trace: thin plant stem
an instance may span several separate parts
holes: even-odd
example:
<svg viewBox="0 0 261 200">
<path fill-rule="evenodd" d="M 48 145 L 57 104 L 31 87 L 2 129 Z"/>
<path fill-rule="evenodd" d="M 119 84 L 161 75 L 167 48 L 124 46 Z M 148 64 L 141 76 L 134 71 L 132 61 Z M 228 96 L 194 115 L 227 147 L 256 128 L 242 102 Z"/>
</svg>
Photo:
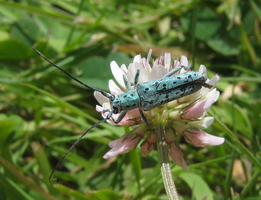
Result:
<svg viewBox="0 0 261 200">
<path fill-rule="evenodd" d="M 157 145 L 161 167 L 161 171 L 165 188 L 167 194 L 169 199 L 172 200 L 179 200 L 178 194 L 173 180 L 171 169 L 169 161 L 169 157 L 168 152 L 167 145 L 165 137 L 165 130 L 164 126 L 160 125 L 159 125 L 154 129 L 156 130 L 157 140 Z"/>
<path fill-rule="evenodd" d="M 194 67 L 195 61 L 195 36 L 196 32 L 197 18 L 197 3 L 198 2 L 194 1 L 194 6 L 192 16 L 191 32 L 192 36 L 192 46 L 191 44 L 192 48 L 191 50 L 192 52 L 192 69 L 194 69 L 195 65 Z"/>
</svg>

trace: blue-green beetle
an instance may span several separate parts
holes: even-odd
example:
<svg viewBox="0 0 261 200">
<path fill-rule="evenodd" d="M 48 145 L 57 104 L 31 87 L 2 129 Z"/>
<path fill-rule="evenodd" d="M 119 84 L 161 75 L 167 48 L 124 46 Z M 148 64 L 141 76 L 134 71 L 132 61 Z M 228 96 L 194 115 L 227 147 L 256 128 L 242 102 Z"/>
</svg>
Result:
<svg viewBox="0 0 261 200">
<path fill-rule="evenodd" d="M 128 110 L 139 108 L 140 113 L 143 120 L 146 124 L 149 124 L 142 110 L 147 111 L 174 100 L 194 93 L 199 90 L 203 86 L 208 88 L 212 88 L 212 86 L 206 83 L 207 78 L 206 75 L 202 75 L 196 71 L 188 71 L 188 72 L 172 76 L 172 75 L 180 70 L 185 66 L 180 66 L 166 74 L 163 78 L 151 81 L 138 84 L 139 70 L 137 71 L 134 82 L 134 90 L 130 90 L 130 85 L 125 76 L 124 81 L 126 87 L 128 91 L 119 95 L 115 95 L 109 96 L 111 106 L 112 110 L 110 112 L 115 113 L 113 114 L 121 113 L 117 120 L 112 119 L 116 124 L 120 122 L 126 114 Z"/>
<path fill-rule="evenodd" d="M 119 95 L 111 95 L 104 91 L 92 87 L 80 81 L 71 75 L 66 71 L 56 65 L 49 60 L 37 50 L 33 48 L 34 52 L 35 51 L 52 65 L 62 71 L 74 80 L 88 88 L 93 90 L 99 92 L 110 100 L 111 110 L 105 110 L 102 112 L 109 112 L 109 114 L 102 120 L 95 124 L 79 137 L 79 138 L 65 154 L 62 158 L 57 164 L 50 175 L 49 180 L 51 183 L 57 179 L 51 180 L 53 174 L 67 154 L 68 154 L 81 139 L 85 135 L 93 128 L 97 126 L 101 123 L 111 118 L 117 125 L 120 122 L 126 114 L 128 110 L 139 108 L 139 111 L 144 122 L 148 125 L 150 124 L 142 111 L 147 111 L 174 100 L 194 93 L 204 87 L 210 88 L 214 87 L 206 82 L 207 78 L 206 75 L 203 75 L 196 71 L 190 71 L 177 75 L 173 75 L 185 66 L 180 66 L 167 73 L 163 78 L 151 81 L 138 84 L 139 75 L 140 71 L 138 69 L 132 84 L 135 90 L 131 90 L 131 85 L 124 74 L 123 79 L 127 90 L 128 91 Z M 115 120 L 112 116 L 112 114 L 117 114 L 120 113 L 119 117 Z"/>
</svg>

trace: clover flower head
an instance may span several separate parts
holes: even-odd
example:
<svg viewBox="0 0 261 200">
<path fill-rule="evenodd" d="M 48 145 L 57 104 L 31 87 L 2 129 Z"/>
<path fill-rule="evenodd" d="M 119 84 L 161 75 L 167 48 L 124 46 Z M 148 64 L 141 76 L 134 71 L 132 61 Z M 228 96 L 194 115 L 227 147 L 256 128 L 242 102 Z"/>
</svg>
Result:
<svg viewBox="0 0 261 200">
<path fill-rule="evenodd" d="M 155 148 L 156 140 L 155 126 L 160 124 L 165 126 L 165 137 L 168 148 L 169 154 L 173 161 L 184 169 L 188 170 L 187 166 L 177 140 L 177 133 L 185 137 L 186 141 L 197 147 L 202 147 L 208 145 L 219 145 L 224 142 L 224 138 L 211 135 L 203 131 L 214 122 L 214 118 L 206 115 L 212 104 L 216 102 L 220 94 L 216 89 L 215 86 L 219 79 L 219 75 L 215 75 L 211 80 L 207 79 L 206 83 L 214 86 L 210 89 L 204 86 L 196 92 L 178 99 L 174 100 L 150 110 L 144 112 L 149 124 L 144 123 L 138 108 L 128 111 L 125 117 L 116 125 L 123 126 L 131 126 L 132 130 L 116 140 L 109 143 L 111 150 L 104 155 L 105 160 L 128 152 L 134 148 L 143 140 L 141 147 L 142 155 L 146 156 Z M 146 59 L 137 54 L 127 68 L 125 64 L 119 67 L 115 61 L 110 62 L 111 71 L 118 85 L 113 80 L 109 80 L 109 87 L 111 95 L 119 95 L 127 91 L 123 76 L 125 75 L 130 83 L 133 83 L 137 70 L 140 70 L 138 84 L 162 78 L 170 71 L 180 66 L 185 66 L 174 75 L 184 73 L 190 70 L 188 68 L 189 64 L 188 60 L 185 56 L 181 56 L 180 62 L 176 59 L 172 65 L 171 61 L 171 57 L 170 53 L 165 53 L 165 55 L 153 60 L 152 64 L 149 63 L 152 51 L 150 50 Z M 98 92 L 94 92 L 94 96 L 100 104 L 96 106 L 96 110 L 101 113 L 104 118 L 108 115 L 108 110 L 111 110 L 110 104 L 109 100 Z M 199 73 L 206 75 L 206 67 L 200 64 Z M 112 114 L 113 119 L 117 119 L 120 114 Z M 111 124 L 115 123 L 110 119 L 106 121 Z M 134 86 L 132 86 L 131 90 L 134 90 Z"/>
</svg>

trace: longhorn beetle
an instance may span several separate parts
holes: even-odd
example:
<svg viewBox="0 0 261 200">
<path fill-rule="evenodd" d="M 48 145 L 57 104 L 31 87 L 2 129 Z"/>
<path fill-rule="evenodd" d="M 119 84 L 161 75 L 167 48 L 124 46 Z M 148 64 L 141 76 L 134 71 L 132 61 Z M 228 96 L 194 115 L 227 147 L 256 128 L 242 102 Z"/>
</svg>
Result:
<svg viewBox="0 0 261 200">
<path fill-rule="evenodd" d="M 111 110 L 105 110 L 102 112 L 109 112 L 109 114 L 103 119 L 94 125 L 81 135 L 77 141 L 73 144 L 56 165 L 51 174 L 48 181 L 53 182 L 58 178 L 51 180 L 51 177 L 67 154 L 70 152 L 81 139 L 83 137 L 93 128 L 97 126 L 101 123 L 111 118 L 115 124 L 118 124 L 124 117 L 127 113 L 127 111 L 133 109 L 138 108 L 141 116 L 145 124 L 150 125 L 142 110 L 147 111 L 174 100 L 194 93 L 202 88 L 202 86 L 208 88 L 212 88 L 213 86 L 207 83 L 206 84 L 207 76 L 196 71 L 190 71 L 176 75 L 172 75 L 174 74 L 183 68 L 187 68 L 184 66 L 180 66 L 167 73 L 163 78 L 151 81 L 138 84 L 138 81 L 140 72 L 141 71 L 137 70 L 134 80 L 134 90 L 131 90 L 131 85 L 128 81 L 126 76 L 123 75 L 124 82 L 128 92 L 123 93 L 119 95 L 111 95 L 104 91 L 90 86 L 82 82 L 71 75 L 66 71 L 59 67 L 53 63 L 37 50 L 33 48 L 36 53 L 42 57 L 52 65 L 60 70 L 79 83 L 86 87 L 95 91 L 99 92 L 110 100 Z M 112 114 L 117 114 L 120 113 L 119 117 L 115 120 L 112 116 Z M 187 69 L 191 68 L 189 66 Z"/>
</svg>

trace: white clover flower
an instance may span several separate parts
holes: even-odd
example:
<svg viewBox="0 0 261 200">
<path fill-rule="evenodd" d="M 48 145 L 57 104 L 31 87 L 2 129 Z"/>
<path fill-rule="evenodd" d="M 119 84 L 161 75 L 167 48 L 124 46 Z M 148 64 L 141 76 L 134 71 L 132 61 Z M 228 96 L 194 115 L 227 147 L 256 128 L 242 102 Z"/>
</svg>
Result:
<svg viewBox="0 0 261 200">
<path fill-rule="evenodd" d="M 220 77 L 216 74 L 210 81 L 209 79 L 205 82 L 213 86 L 211 89 L 204 87 L 194 93 L 167 103 L 151 110 L 144 112 L 149 124 L 143 122 L 138 108 L 128 111 L 124 118 L 116 125 L 123 126 L 132 126 L 133 130 L 116 140 L 109 143 L 109 145 L 112 149 L 103 156 L 106 159 L 126 153 L 135 148 L 144 137 L 148 133 L 141 146 L 143 156 L 147 155 L 154 149 L 156 142 L 156 135 L 154 127 L 160 124 L 164 125 L 165 130 L 165 136 L 168 147 L 169 154 L 174 162 L 188 171 L 188 169 L 176 138 L 177 133 L 183 135 L 187 141 L 197 147 L 201 147 L 207 145 L 219 145 L 224 142 L 224 138 L 211 135 L 203 131 L 214 122 L 214 117 L 207 117 L 206 114 L 211 105 L 216 101 L 221 93 L 214 88 Z M 173 66 L 171 63 L 171 57 L 170 53 L 165 53 L 165 55 L 153 60 L 152 67 L 149 63 L 152 51 L 150 50 L 147 58 L 142 58 L 140 54 L 135 56 L 133 62 L 129 64 L 128 68 L 123 64 L 120 68 L 114 60 L 110 64 L 112 73 L 118 84 L 118 85 L 112 80 L 109 81 L 109 87 L 111 95 L 119 95 L 127 91 L 127 89 L 124 83 L 123 75 L 125 75 L 130 83 L 133 82 L 137 70 L 140 70 L 139 83 L 147 82 L 153 80 L 160 79 L 170 71 L 180 66 L 186 66 L 175 74 L 185 73 L 186 69 L 189 65 L 187 58 L 182 55 L 180 61 L 175 60 Z M 104 118 L 109 114 L 103 110 L 111 110 L 109 99 L 98 92 L 93 94 L 101 106 L 97 105 L 96 110 L 101 113 Z M 200 74 L 206 74 L 206 67 L 201 64 L 199 71 Z M 117 119 L 120 114 L 112 114 L 113 119 Z M 110 124 L 114 124 L 113 120 L 107 120 Z M 131 89 L 134 90 L 133 85 Z"/>
</svg>

